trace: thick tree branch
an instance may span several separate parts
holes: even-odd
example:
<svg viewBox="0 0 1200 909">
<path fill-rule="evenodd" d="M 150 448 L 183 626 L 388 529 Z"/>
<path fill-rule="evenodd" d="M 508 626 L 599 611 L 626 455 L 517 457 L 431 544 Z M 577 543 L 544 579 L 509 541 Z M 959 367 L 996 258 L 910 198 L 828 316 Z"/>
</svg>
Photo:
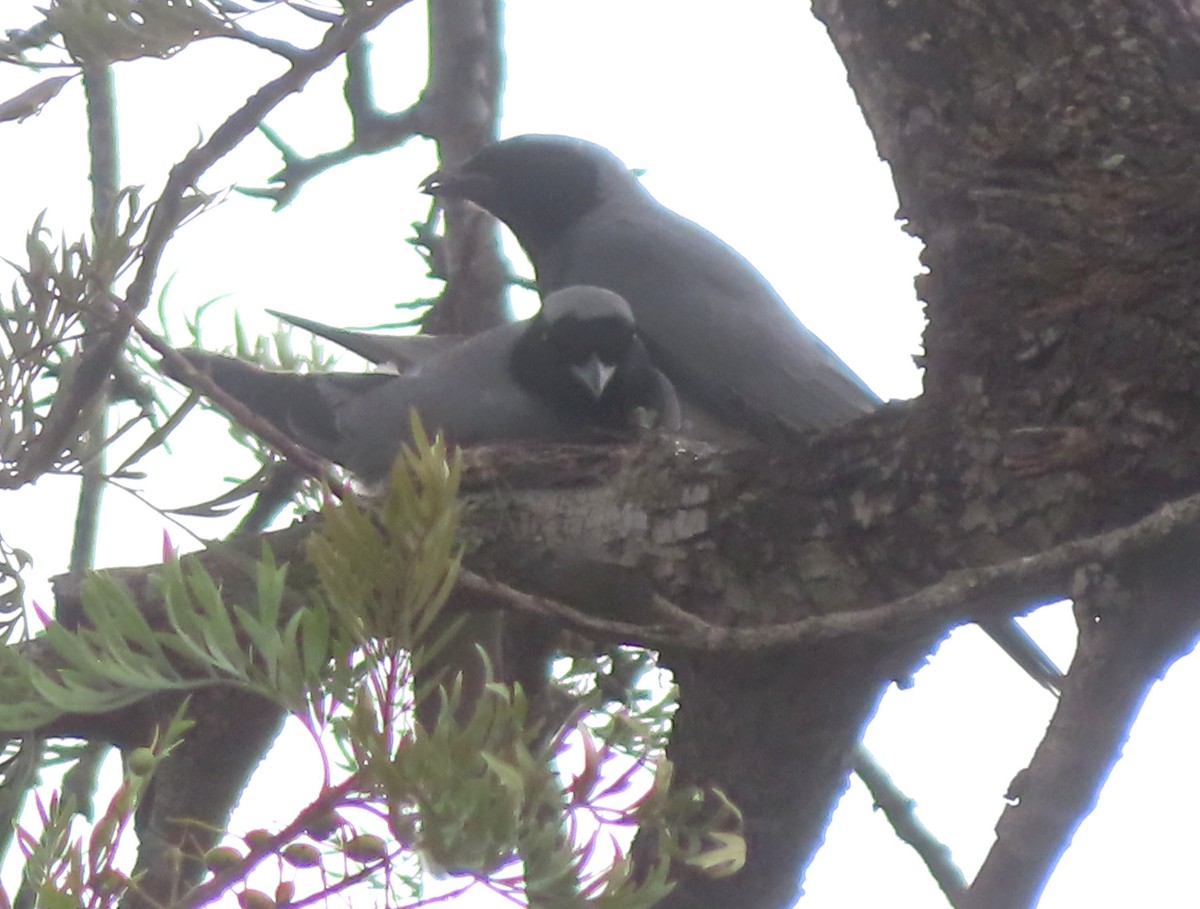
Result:
<svg viewBox="0 0 1200 909">
<path fill-rule="evenodd" d="M 1027 770 L 1021 772 L 1010 787 L 1011 803 L 996 826 L 996 841 L 961 905 L 966 909 L 1005 909 L 1016 906 L 1036 906 L 1049 877 L 1083 819 L 1092 811 L 1150 689 L 1175 660 L 1191 650 L 1200 631 L 1200 611 L 1197 601 L 1200 577 L 1193 567 L 1197 535 L 1192 533 L 1187 546 L 1169 545 L 1125 565 L 1109 565 L 1082 575 L 1076 595 L 1076 613 L 1080 623 L 1080 641 L 1056 713 Z"/>
<path fill-rule="evenodd" d="M 582 633 L 655 647 L 729 653 L 816 646 L 848 639 L 885 639 L 912 634 L 914 629 L 945 628 L 986 618 L 1017 614 L 1068 594 L 1075 571 L 1091 563 L 1105 563 L 1159 548 L 1184 534 L 1190 537 L 1200 525 L 1200 494 L 1164 504 L 1150 515 L 1126 527 L 1070 541 L 1040 554 L 1019 557 L 999 564 L 961 569 L 914 593 L 883 604 L 760 627 L 725 627 L 705 622 L 656 594 L 652 601 L 669 623 L 665 625 L 636 624 L 600 618 L 549 598 L 535 596 L 466 570 L 460 580 L 461 587 L 514 611 L 557 621 Z"/>
</svg>

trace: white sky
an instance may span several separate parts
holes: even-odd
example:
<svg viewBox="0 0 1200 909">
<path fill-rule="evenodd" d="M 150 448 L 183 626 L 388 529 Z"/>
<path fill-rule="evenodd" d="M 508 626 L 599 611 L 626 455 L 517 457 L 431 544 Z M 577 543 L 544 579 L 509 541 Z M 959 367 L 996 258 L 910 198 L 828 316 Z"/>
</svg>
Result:
<svg viewBox="0 0 1200 909">
<path fill-rule="evenodd" d="M 921 387 L 910 356 L 918 350 L 922 314 L 911 290 L 918 246 L 894 221 L 895 196 L 828 39 L 803 4 L 790 0 L 519 0 L 507 10 L 508 78 L 502 133 L 563 132 L 599 141 L 646 174 L 645 183 L 663 201 L 730 242 L 760 268 L 807 323 L 884 397 L 912 397 Z M 178 236 L 160 275 L 176 274 L 167 301 L 179 319 L 205 300 L 230 295 L 213 309 L 224 318 L 236 309 L 253 327 L 269 330 L 266 306 L 347 325 L 384 322 L 392 303 L 433 292 L 420 260 L 404 241 L 428 204 L 414 186 L 436 163 L 428 143 L 354 162 L 311 182 L 292 206 L 275 215 L 267 204 L 236 196 Z M 909 691 L 891 691 L 865 740 L 970 876 L 986 854 L 1008 782 L 1027 762 L 1054 704 L 974 628 L 950 637 Z M 1189 657 L 1154 692 L 1097 810 L 1083 827 L 1046 892 L 1041 906 L 1195 905 L 1192 863 L 1200 841 L 1193 822 L 1200 796 L 1179 777 L 1200 758 L 1194 715 L 1200 664 Z M 281 67 L 265 54 L 232 42 L 208 41 L 172 59 L 118 66 L 123 178 L 156 194 L 168 167 Z M 74 82 L 36 120 L 0 124 L 0 256 L 19 260 L 27 227 L 43 208 L 51 228 L 74 237 L 86 231 L 87 191 L 81 92 Z M 807 880 L 803 909 L 943 904 L 919 860 L 895 838 L 856 782 L 841 804 Z M 34 553 L 38 579 L 64 570 L 74 482 L 61 479 L 0 496 L 0 535 Z M 221 490 L 222 478 L 245 468 L 214 422 L 193 429 L 140 487 L 162 507 L 196 502 Z M 425 79 L 424 12 L 414 3 L 376 33 L 378 101 L 389 110 L 408 106 Z M 329 74 L 271 115 L 268 122 L 303 153 L 341 145 L 348 133 L 337 74 Z M 159 559 L 163 521 L 126 494 L 108 492 L 99 565 L 135 564 Z M 207 176 L 201 187 L 211 191 L 233 182 L 261 186 L 280 164 L 269 144 L 256 135 Z M 1074 633 L 1069 611 L 1062 606 L 1032 616 L 1029 627 L 1060 662 L 1068 661 Z M 37 80 L 15 69 L 0 69 L 0 101 Z M 33 3 L 5 0 L 3 28 L 25 24 Z M 197 531 L 216 538 L 225 527 L 208 522 Z M 280 779 L 278 763 L 254 785 Z"/>
</svg>

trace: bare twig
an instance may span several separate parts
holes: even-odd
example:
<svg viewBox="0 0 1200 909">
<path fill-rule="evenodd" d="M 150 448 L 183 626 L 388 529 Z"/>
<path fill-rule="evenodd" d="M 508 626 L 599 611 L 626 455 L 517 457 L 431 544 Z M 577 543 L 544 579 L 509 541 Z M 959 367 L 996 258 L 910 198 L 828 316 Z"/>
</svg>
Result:
<svg viewBox="0 0 1200 909">
<path fill-rule="evenodd" d="M 298 63 L 307 51 L 284 40 L 269 37 L 247 30 L 236 22 L 229 20 L 232 27 L 228 34 L 231 38 L 245 42 L 283 57 L 294 64 Z"/>
<path fill-rule="evenodd" d="M 24 51 L 43 46 L 55 37 L 58 33 L 48 20 L 44 18 L 26 30 L 9 30 L 5 39 L 0 41 L 0 57 L 14 61 L 18 60 Z"/>
<path fill-rule="evenodd" d="M 370 44 L 361 37 L 346 51 L 347 75 L 344 88 L 344 94 L 351 117 L 353 134 L 350 142 L 342 148 L 309 157 L 300 154 L 271 129 L 263 125 L 262 132 L 280 152 L 285 166 L 270 178 L 270 186 L 259 189 L 242 189 L 243 194 L 274 200 L 276 209 L 284 207 L 294 199 L 307 181 L 325 171 L 355 158 L 398 147 L 420 133 L 422 102 L 418 101 L 396 114 L 381 111 L 374 103 L 369 62 Z"/>
<path fill-rule="evenodd" d="M 911 846 L 924 863 L 951 905 L 957 908 L 967 888 L 965 877 L 952 859 L 949 848 L 935 837 L 921 822 L 915 813 L 915 803 L 902 792 L 866 748 L 860 744 L 855 749 L 852 756 L 852 768 L 869 790 L 876 807 L 883 812 L 900 840 Z"/>
<path fill-rule="evenodd" d="M 158 265 L 166 244 L 185 212 L 183 196 L 205 171 L 257 128 L 267 113 L 288 96 L 301 90 L 311 77 L 332 63 L 366 33 L 410 0 L 378 0 L 373 4 L 345 17 L 332 25 L 319 45 L 296 60 L 289 71 L 264 85 L 218 127 L 207 141 L 193 150 L 172 168 L 165 187 L 155 206 L 143 247 L 141 265 L 126 297 L 133 313 L 139 313 L 148 303 Z"/>
<path fill-rule="evenodd" d="M 354 118 L 355 138 L 343 148 L 310 157 L 301 156 L 275 132 L 264 126 L 261 131 L 280 152 L 284 160 L 284 167 L 270 178 L 271 185 L 265 188 L 239 188 L 242 194 L 274 201 L 276 210 L 283 208 L 294 199 L 307 181 L 329 169 L 361 156 L 377 153 L 400 145 L 417 135 L 416 125 L 420 115 L 419 102 L 402 112 L 391 114 L 376 112 L 360 113 L 351 108 Z"/>
</svg>

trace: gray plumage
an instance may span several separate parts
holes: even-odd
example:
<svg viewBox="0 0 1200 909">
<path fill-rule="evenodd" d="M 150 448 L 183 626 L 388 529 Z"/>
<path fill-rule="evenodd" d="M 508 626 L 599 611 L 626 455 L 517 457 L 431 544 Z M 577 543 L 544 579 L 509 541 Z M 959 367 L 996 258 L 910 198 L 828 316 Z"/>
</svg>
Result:
<svg viewBox="0 0 1200 909">
<path fill-rule="evenodd" d="M 465 339 L 461 336 L 445 335 L 396 334 L 358 331 L 339 328 L 298 316 L 269 309 L 265 310 L 280 320 L 337 344 L 377 365 L 394 368 L 398 373 L 408 374 L 417 372 L 423 364 L 437 358 Z"/>
<path fill-rule="evenodd" d="M 432 195 L 471 200 L 507 224 L 530 257 L 543 295 L 573 283 L 608 287 L 628 300 L 655 364 L 673 381 L 683 405 L 685 419 L 745 429 L 765 439 L 777 436 L 780 425 L 796 430 L 829 427 L 872 410 L 879 400 L 846 365 L 796 318 L 761 274 L 730 247 L 699 226 L 659 204 L 617 158 L 599 145 L 563 136 L 526 135 L 489 145 L 460 167 L 442 170 L 428 177 L 421 187 Z"/>
<path fill-rule="evenodd" d="M 182 351 L 192 364 L 206 372 L 221 388 L 315 453 L 345 466 L 369 483 L 384 477 L 401 445 L 410 439 L 410 410 L 416 409 L 427 431 L 441 430 L 451 443 L 465 446 L 507 441 L 557 441 L 625 433 L 640 426 L 647 412 L 666 428 L 677 428 L 680 413 L 670 383 L 651 364 L 641 344 L 627 303 L 614 293 L 596 287 L 571 287 L 547 296 L 539 313 L 529 320 L 507 324 L 466 339 L 425 360 L 416 372 L 407 375 L 334 373 L 304 375 L 269 371 L 235 359 L 198 351 Z"/>
</svg>

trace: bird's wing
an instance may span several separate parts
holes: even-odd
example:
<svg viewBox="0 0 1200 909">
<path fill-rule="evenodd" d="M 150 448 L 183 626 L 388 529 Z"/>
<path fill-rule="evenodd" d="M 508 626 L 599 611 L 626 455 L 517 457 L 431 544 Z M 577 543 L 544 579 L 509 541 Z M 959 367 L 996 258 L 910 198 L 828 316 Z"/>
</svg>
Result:
<svg viewBox="0 0 1200 909">
<path fill-rule="evenodd" d="M 610 288 L 626 298 L 657 365 L 671 378 L 685 402 L 697 402 L 718 419 L 757 430 L 779 422 L 798 430 L 839 424 L 874 408 L 879 400 L 859 378 L 788 309 L 764 278 L 736 252 L 702 228 L 664 208 L 648 196 L 637 196 L 602 206 L 572 228 L 563 241 L 535 264 L 544 292 L 571 283 L 591 283 Z"/>
<path fill-rule="evenodd" d="M 270 371 L 236 359 L 200 351 L 181 351 L 192 365 L 206 372 L 225 391 L 313 452 L 346 467 L 369 482 L 384 477 L 401 445 L 411 439 L 411 411 L 417 411 L 427 432 L 440 432 L 455 445 L 472 445 L 506 440 L 563 438 L 586 427 L 586 418 L 557 411 L 516 384 L 509 367 L 513 345 L 526 326 L 517 322 L 472 337 L 450 347 L 413 375 L 330 373 L 305 375 Z"/>
<path fill-rule="evenodd" d="M 330 341 L 378 365 L 391 365 L 402 373 L 418 371 L 422 366 L 464 340 L 461 336 L 403 335 L 356 331 L 338 328 L 313 320 L 269 309 L 265 310 L 280 320 Z"/>
</svg>

